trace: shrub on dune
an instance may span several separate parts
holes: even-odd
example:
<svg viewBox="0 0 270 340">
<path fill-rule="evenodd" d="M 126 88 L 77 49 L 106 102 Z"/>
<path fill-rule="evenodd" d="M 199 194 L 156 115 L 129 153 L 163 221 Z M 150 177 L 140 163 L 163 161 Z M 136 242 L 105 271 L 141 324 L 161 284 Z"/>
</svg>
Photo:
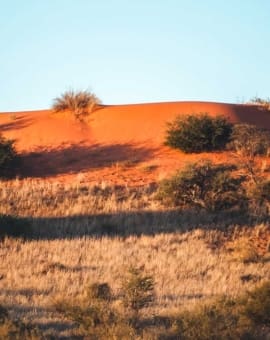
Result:
<svg viewBox="0 0 270 340">
<path fill-rule="evenodd" d="M 168 127 L 166 137 L 165 144 L 171 147 L 182 150 L 183 152 L 190 153 L 194 152 L 195 153 L 219 150 L 224 149 L 229 139 L 232 129 L 232 124 L 223 116 L 211 117 L 206 113 L 199 113 L 201 114 L 181 115 L 177 116 L 173 122 L 168 123 Z"/>
<path fill-rule="evenodd" d="M 157 198 L 167 205 L 183 208 L 195 208 L 204 209 L 208 211 L 226 210 L 226 209 L 238 206 L 240 201 L 244 202 L 244 195 L 242 191 L 241 184 L 244 178 L 236 178 L 232 176 L 232 170 L 229 166 L 215 165 L 208 161 L 203 162 L 188 164 L 184 169 L 179 171 L 170 178 L 163 180 L 159 185 L 157 196 Z"/>
<path fill-rule="evenodd" d="M 85 116 L 94 111 L 97 107 L 97 106 L 101 104 L 101 100 L 94 94 L 90 92 L 86 91 L 80 91 L 76 92 L 72 90 L 64 92 L 60 97 L 55 98 L 53 103 L 52 108 L 55 112 L 69 111 L 73 113 L 77 119 L 81 119 Z"/>
</svg>

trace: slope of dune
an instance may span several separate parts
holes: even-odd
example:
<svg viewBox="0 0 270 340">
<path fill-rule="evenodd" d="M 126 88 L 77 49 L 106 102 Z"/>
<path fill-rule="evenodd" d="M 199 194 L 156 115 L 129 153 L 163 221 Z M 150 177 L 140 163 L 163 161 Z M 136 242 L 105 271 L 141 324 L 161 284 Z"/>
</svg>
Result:
<svg viewBox="0 0 270 340">
<path fill-rule="evenodd" d="M 22 112 L 10 112 L 0 114 L 0 131 L 3 136 L 16 140 L 16 147 L 23 156 L 25 161 L 25 176 L 43 177 L 62 176 L 68 176 L 81 173 L 89 180 L 127 183 L 132 182 L 140 183 L 154 181 L 180 166 L 188 160 L 194 160 L 198 158 L 209 157 L 209 155 L 186 155 L 163 146 L 164 137 L 166 129 L 166 122 L 170 121 L 180 114 L 206 112 L 212 115 L 224 115 L 233 122 L 245 122 L 255 124 L 261 127 L 270 128 L 270 113 L 255 105 L 243 105 L 203 102 L 169 102 L 167 103 L 158 103 L 123 105 L 104 106 L 90 115 L 85 123 L 77 121 L 69 114 L 56 114 L 49 110 Z M 210 156 L 217 161 L 224 161 L 224 155 L 217 153 Z"/>
</svg>

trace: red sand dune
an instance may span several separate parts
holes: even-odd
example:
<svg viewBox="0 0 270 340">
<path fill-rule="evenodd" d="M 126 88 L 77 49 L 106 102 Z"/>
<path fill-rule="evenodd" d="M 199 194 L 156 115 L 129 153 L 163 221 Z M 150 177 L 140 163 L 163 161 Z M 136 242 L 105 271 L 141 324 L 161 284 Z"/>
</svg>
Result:
<svg viewBox="0 0 270 340">
<path fill-rule="evenodd" d="M 224 115 L 233 122 L 246 122 L 270 129 L 270 113 L 255 105 L 243 105 L 203 102 L 170 102 L 160 103 L 104 106 L 90 115 L 86 124 L 75 120 L 71 114 L 56 114 L 49 110 L 22 112 L 4 113 L 0 114 L 0 131 L 5 137 L 15 139 L 18 151 L 24 154 L 27 174 L 36 177 L 47 177 L 68 175 L 83 172 L 88 180 L 95 181 L 107 180 L 111 182 L 126 183 L 142 183 L 157 180 L 189 160 L 207 157 L 220 161 L 224 160 L 224 154 L 220 153 L 196 155 L 186 155 L 163 146 L 164 137 L 166 129 L 166 122 L 173 120 L 177 114 L 207 112 L 211 115 Z M 152 171 L 148 171 L 152 164 Z"/>
</svg>

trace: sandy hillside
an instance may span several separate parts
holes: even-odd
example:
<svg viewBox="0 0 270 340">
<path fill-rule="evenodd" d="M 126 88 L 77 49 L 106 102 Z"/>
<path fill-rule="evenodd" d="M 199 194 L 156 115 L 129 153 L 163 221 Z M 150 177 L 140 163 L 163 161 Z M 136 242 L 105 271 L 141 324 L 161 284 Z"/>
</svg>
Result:
<svg viewBox="0 0 270 340">
<path fill-rule="evenodd" d="M 166 103 L 159 103 L 124 105 L 104 106 L 90 115 L 86 124 L 75 120 L 71 114 L 56 114 L 49 110 L 0 113 L 0 132 L 7 138 L 15 139 L 17 149 L 24 156 L 25 164 L 25 176 L 49 178 L 56 176 L 66 179 L 82 173 L 81 177 L 89 181 L 106 181 L 111 183 L 142 184 L 160 179 L 187 161 L 197 159 L 199 155 L 186 155 L 163 146 L 164 137 L 166 129 L 166 122 L 171 121 L 178 114 L 206 112 L 212 115 L 223 115 L 227 117 L 233 122 L 246 122 L 270 128 L 270 114 L 259 106 L 201 102 L 170 102 Z M 201 158 L 210 157 L 218 162 L 224 161 L 224 154 L 220 153 L 210 155 L 200 154 Z"/>
</svg>

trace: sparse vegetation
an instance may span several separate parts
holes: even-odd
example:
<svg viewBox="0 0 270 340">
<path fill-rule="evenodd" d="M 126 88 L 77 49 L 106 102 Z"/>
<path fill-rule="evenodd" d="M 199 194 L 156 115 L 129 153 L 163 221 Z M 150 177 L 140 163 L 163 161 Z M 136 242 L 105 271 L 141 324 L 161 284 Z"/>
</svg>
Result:
<svg viewBox="0 0 270 340">
<path fill-rule="evenodd" d="M 52 109 L 56 112 L 68 111 L 72 112 L 77 119 L 82 120 L 86 116 L 94 111 L 101 103 L 100 99 L 94 94 L 90 92 L 86 91 L 76 91 L 78 92 L 72 90 L 64 92 L 60 97 L 55 98 L 52 107 Z"/>
<path fill-rule="evenodd" d="M 168 124 L 165 144 L 171 147 L 182 150 L 187 153 L 193 153 L 205 152 L 224 149 L 227 143 L 231 134 L 232 126 L 230 122 L 224 117 L 219 116 L 215 117 L 211 117 L 206 113 L 199 113 L 201 114 L 185 115 L 180 115 L 172 122 Z"/>
<path fill-rule="evenodd" d="M 82 302 L 77 301 L 76 307 L 63 302 L 56 304 L 57 310 L 73 320 L 80 326 L 82 336 L 94 336 L 98 339 L 107 339 L 108 337 L 126 339 L 132 338 L 141 339 L 182 339 L 186 340 L 231 339 L 263 339 L 270 333 L 270 282 L 266 281 L 261 285 L 237 298 L 229 298 L 224 296 L 215 299 L 210 303 L 205 304 L 199 303 L 191 310 L 184 310 L 177 314 L 160 317 L 148 316 L 147 323 L 143 316 L 136 313 L 136 321 L 124 312 L 116 311 L 109 302 L 88 301 L 84 306 Z M 148 289 L 149 283 L 145 278 L 138 281 L 137 279 L 141 274 L 136 273 L 132 269 L 132 276 L 134 272 L 137 280 L 131 280 L 133 287 L 137 286 L 140 292 L 145 291 L 152 291 L 154 286 L 152 276 L 151 279 L 151 290 Z M 132 290 L 132 296 L 136 296 L 136 301 L 139 297 L 134 288 Z M 151 302 L 153 302 L 152 292 L 151 295 Z M 145 295 L 142 301 L 146 302 Z M 127 288 L 124 286 L 124 293 Z M 146 282 L 147 290 L 144 284 Z"/>
<path fill-rule="evenodd" d="M 270 98 L 268 98 L 264 99 L 257 96 L 253 97 L 250 101 L 250 102 L 260 106 L 264 109 L 266 110 L 270 110 Z"/>
<path fill-rule="evenodd" d="M 270 330 L 270 301 L 269 280 L 262 285 L 251 292 L 244 295 L 236 299 L 229 299 L 223 298 L 210 305 L 203 306 L 199 306 L 193 311 L 180 314 L 176 322 L 175 338 L 180 335 L 182 339 L 192 340 L 225 339 L 264 339 L 268 337 Z"/>
<path fill-rule="evenodd" d="M 247 124 L 235 124 L 233 127 L 232 133 L 230 137 L 230 141 L 228 145 L 229 149 L 230 149 L 241 155 L 252 159 L 257 156 L 264 155 L 268 155 L 270 147 L 270 132 L 264 129 L 256 127 L 255 125 Z"/>
<path fill-rule="evenodd" d="M 0 234 L 1 238 L 0 257 L 0 303 L 9 307 L 8 317 L 0 313 L 0 337 L 12 327 L 12 338 L 23 338 L 21 329 L 31 330 L 31 336 L 36 334 L 28 322 L 41 328 L 43 338 L 136 339 L 236 339 L 241 338 L 262 339 L 269 335 L 269 288 L 264 288 L 259 294 L 253 289 L 270 279 L 269 185 L 266 171 L 258 173 L 256 164 L 254 180 L 247 180 L 249 173 L 233 166 L 201 161 L 186 166 L 174 176 L 163 181 L 158 188 L 157 182 L 140 187 L 110 185 L 103 180 L 100 185 L 88 183 L 83 175 L 71 182 L 34 179 L 18 179 L 0 182 Z M 255 164 L 267 154 L 265 147 L 251 148 L 245 153 L 248 139 L 233 149 L 234 154 L 252 155 Z M 130 164 L 116 164 L 116 169 L 127 168 L 137 162 Z M 151 162 L 148 168 L 138 170 L 152 172 Z M 5 320 L 5 326 L 1 329 L 1 320 Z"/>
<path fill-rule="evenodd" d="M 160 184 L 157 198 L 165 203 L 176 207 L 185 208 L 196 208 L 205 209 L 209 211 L 213 211 L 222 210 L 234 207 L 240 204 L 240 200 L 244 201 L 243 191 L 241 185 L 243 178 L 237 178 L 232 176 L 232 169 L 228 166 L 218 166 L 214 165 L 210 162 L 206 162 L 202 163 L 195 163 L 187 165 L 183 170 L 178 171 L 175 175 L 168 179 L 163 180 Z"/>
<path fill-rule="evenodd" d="M 144 275 L 142 271 L 138 268 L 134 267 L 129 267 L 127 275 L 124 279 L 122 284 L 123 298 L 124 306 L 134 312 L 136 316 L 141 309 L 146 307 L 154 301 L 154 281 L 153 277 L 148 275 Z"/>
</svg>

